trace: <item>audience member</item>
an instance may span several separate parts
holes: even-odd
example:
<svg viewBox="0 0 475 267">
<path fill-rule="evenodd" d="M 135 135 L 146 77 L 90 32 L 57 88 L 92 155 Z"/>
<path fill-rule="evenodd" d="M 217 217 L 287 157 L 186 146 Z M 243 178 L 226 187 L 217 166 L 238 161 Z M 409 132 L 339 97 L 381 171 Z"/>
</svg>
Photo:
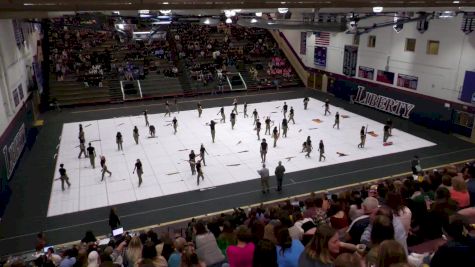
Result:
<svg viewBox="0 0 475 267">
<path fill-rule="evenodd" d="M 407 256 L 406 252 L 404 248 L 400 243 L 393 240 L 386 240 L 381 243 L 379 248 L 378 259 L 377 267 L 391 267 L 395 264 L 403 263 L 408 264 Z"/>
<path fill-rule="evenodd" d="M 467 189 L 467 185 L 463 179 L 462 177 L 457 177 L 457 176 L 452 178 L 452 188 L 448 191 L 450 191 L 450 197 L 458 204 L 458 208 L 461 209 L 470 206 L 470 197 L 469 193 Z"/>
<path fill-rule="evenodd" d="M 324 223 L 323 225 L 319 226 L 315 233 L 314 237 L 312 239 L 307 245 L 302 253 L 299 258 L 299 267 L 332 267 L 335 255 L 337 255 L 340 251 L 340 247 L 338 234 L 334 229 Z"/>
<path fill-rule="evenodd" d="M 205 225 L 203 221 L 199 221 L 194 225 L 196 235 L 195 239 L 196 247 L 196 254 L 198 255 L 199 259 L 203 260 L 205 264 L 209 267 L 216 266 L 220 266 L 224 262 L 225 258 L 218 246 L 215 236 L 207 230 Z"/>
<path fill-rule="evenodd" d="M 464 217 L 460 215 L 453 215 L 444 223 L 443 228 L 448 242 L 437 249 L 430 263 L 430 267 L 464 266 L 475 266 L 475 239 L 468 234 L 468 230 L 467 223 Z"/>
<path fill-rule="evenodd" d="M 244 225 L 240 225 L 236 230 L 237 245 L 230 245 L 227 249 L 226 253 L 230 267 L 252 267 L 255 247 L 254 243 L 251 242 L 251 233 L 249 229 Z"/>
<path fill-rule="evenodd" d="M 278 242 L 276 247 L 278 267 L 297 267 L 298 260 L 302 251 L 303 253 L 304 247 L 299 239 L 292 239 L 289 234 L 288 228 L 283 227 L 278 230 L 277 237 Z"/>
</svg>

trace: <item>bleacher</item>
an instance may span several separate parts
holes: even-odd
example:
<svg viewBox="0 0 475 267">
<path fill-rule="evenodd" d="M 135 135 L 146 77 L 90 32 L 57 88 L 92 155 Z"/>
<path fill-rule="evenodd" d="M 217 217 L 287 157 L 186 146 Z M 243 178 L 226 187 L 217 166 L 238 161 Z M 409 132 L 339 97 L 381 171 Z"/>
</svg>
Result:
<svg viewBox="0 0 475 267">
<path fill-rule="evenodd" d="M 86 104 L 97 103 L 109 103 L 111 100 L 109 89 L 109 85 L 107 81 L 104 81 L 103 87 L 85 87 L 83 83 L 75 81 L 57 81 L 53 76 L 50 80 L 50 85 L 51 89 L 50 96 L 50 101 L 56 100 L 60 106 L 70 106 Z"/>
<path fill-rule="evenodd" d="M 164 263 L 169 262 L 174 252 L 182 255 L 181 266 L 191 266 L 182 263 L 191 255 L 198 261 L 212 265 L 210 254 L 210 249 L 215 249 L 224 255 L 220 258 L 213 257 L 215 266 L 226 266 L 235 260 L 235 256 L 228 250 L 239 241 L 241 245 L 252 244 L 255 248 L 250 256 L 255 266 L 278 266 L 271 264 L 277 258 L 266 258 L 265 265 L 256 265 L 255 261 L 262 257 L 260 249 L 261 241 L 266 241 L 265 246 L 271 246 L 274 251 L 293 239 L 304 246 L 318 241 L 318 231 L 329 231 L 333 234 L 340 234 L 339 252 L 340 256 L 358 251 L 359 258 L 370 264 L 379 257 L 375 249 L 380 249 L 369 244 L 369 249 L 362 253 L 357 245 L 361 240 L 346 239 L 345 234 L 350 225 L 351 210 L 364 212 L 364 208 L 357 205 L 368 205 L 365 199 L 373 198 L 372 202 L 379 200 L 382 207 L 374 206 L 378 210 L 388 210 L 392 205 L 388 195 L 396 193 L 403 195 L 410 193 L 411 200 L 416 204 L 419 193 L 429 194 L 421 189 L 432 183 L 432 188 L 438 188 L 428 210 L 429 218 L 433 209 L 438 205 L 445 205 L 439 193 L 446 190 L 447 180 L 464 179 L 474 183 L 475 165 L 473 159 L 442 166 L 432 167 L 421 171 L 417 177 L 410 172 L 360 183 L 300 195 L 284 199 L 276 200 L 184 219 L 178 221 L 131 230 L 115 237 L 100 236 L 96 238 L 92 233 L 86 234 L 85 239 L 93 241 L 82 242 L 78 241 L 55 246 L 54 253 L 43 253 L 42 248 L 35 254 L 29 254 L 22 258 L 10 258 L 6 266 L 23 263 L 25 257 L 35 262 L 37 267 L 49 261 L 59 264 L 63 257 L 76 257 L 76 261 L 87 261 L 85 257 L 77 257 L 78 250 L 98 251 L 102 256 L 108 249 L 111 263 L 122 265 L 131 260 L 125 248 L 121 245 L 123 241 L 129 242 L 133 236 L 139 237 L 143 247 L 151 245 L 161 247 L 151 260 Z M 413 217 L 411 234 L 405 241 L 408 246 L 409 256 L 401 255 L 402 262 L 409 264 L 400 266 L 430 266 L 423 264 L 432 263 L 436 266 L 441 261 L 448 261 L 446 252 L 440 252 L 438 248 L 453 239 L 443 239 L 441 228 L 439 238 L 414 240 L 414 236 L 419 234 L 423 229 L 417 229 L 414 220 L 418 215 L 412 204 L 402 203 L 411 207 Z M 454 213 L 444 215 L 457 220 L 465 220 L 466 226 L 472 236 L 475 229 L 471 229 L 469 225 L 475 223 L 475 206 L 458 208 Z M 209 248 L 205 250 L 182 251 L 179 247 L 174 247 L 174 241 L 180 239 L 199 248 L 205 246 Z M 401 241 L 390 239 L 382 242 L 380 246 L 391 244 L 402 250 Z M 299 250 L 297 258 L 293 258 L 294 265 L 306 253 L 303 247 L 295 248 L 292 241 L 292 247 Z M 347 220 L 346 228 L 337 228 L 343 231 L 336 231 L 334 223 L 341 221 L 341 217 Z M 450 228 L 447 234 L 461 242 L 454 229 L 460 228 Z M 431 221 L 441 225 L 446 229 L 457 226 L 438 221 Z M 471 266 L 469 253 L 464 256 L 467 266 Z M 336 263 L 340 257 L 334 255 L 330 260 Z M 376 215 L 374 224 L 378 224 L 378 220 L 384 215 Z M 247 232 L 247 238 L 243 240 L 242 231 Z M 337 214 L 342 211 L 346 214 L 342 217 Z M 469 248 L 470 244 L 458 243 Z M 342 208 L 345 203 L 353 205 Z M 403 216 L 394 214 L 394 218 Z M 202 240 L 209 235 L 206 242 Z M 319 214 L 318 210 L 326 211 Z M 204 233 L 200 229 L 204 226 Z M 282 234 L 287 237 L 282 239 Z M 424 208 L 427 202 L 423 202 Z"/>
</svg>

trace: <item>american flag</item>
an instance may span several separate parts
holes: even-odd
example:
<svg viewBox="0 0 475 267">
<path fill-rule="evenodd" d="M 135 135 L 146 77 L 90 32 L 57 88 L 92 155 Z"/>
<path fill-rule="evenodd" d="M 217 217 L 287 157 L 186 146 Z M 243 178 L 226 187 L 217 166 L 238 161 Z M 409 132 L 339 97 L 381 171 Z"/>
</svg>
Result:
<svg viewBox="0 0 475 267">
<path fill-rule="evenodd" d="M 328 32 L 315 32 L 315 45 L 322 46 L 329 46 L 330 42 L 330 33 Z"/>
</svg>

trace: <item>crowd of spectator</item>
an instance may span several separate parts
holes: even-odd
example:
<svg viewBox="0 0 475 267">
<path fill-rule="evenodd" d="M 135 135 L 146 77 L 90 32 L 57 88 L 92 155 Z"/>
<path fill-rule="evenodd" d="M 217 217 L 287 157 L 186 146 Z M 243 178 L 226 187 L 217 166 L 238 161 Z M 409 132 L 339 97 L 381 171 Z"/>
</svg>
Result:
<svg viewBox="0 0 475 267">
<path fill-rule="evenodd" d="M 97 266 L 137 267 L 154 266 L 186 267 L 190 266 L 271 267 L 316 267 L 362 267 L 366 266 L 385 267 L 412 266 L 475 266 L 475 239 L 470 235 L 471 227 L 468 220 L 474 220 L 475 198 L 475 163 L 468 163 L 460 167 L 450 166 L 443 169 L 430 171 L 402 179 L 387 180 L 334 194 L 311 194 L 305 199 L 290 199 L 278 205 L 260 206 L 246 211 L 237 207 L 232 214 L 224 214 L 203 220 L 190 220 L 183 236 L 171 236 L 167 233 L 158 234 L 152 230 L 135 234 L 126 233 L 111 239 L 104 245 L 100 245 L 91 231 L 87 232 L 79 244 L 60 253 L 50 248 L 33 262 L 34 266 L 62 267 Z M 411 247 L 430 243 L 437 241 L 437 248 L 424 254 L 411 253 Z M 38 237 L 37 250 L 41 251 L 47 243 L 42 235 Z M 20 259 L 12 259 L 6 266 L 25 266 Z M 120 221 L 113 211 L 111 228 L 115 228 Z"/>
<path fill-rule="evenodd" d="M 111 52 L 107 48 L 100 52 L 94 49 L 108 40 L 112 39 L 113 35 L 109 24 L 105 23 L 98 28 L 91 27 L 95 24 L 95 20 L 90 20 L 76 16 L 65 16 L 57 19 L 51 19 L 51 27 L 49 33 L 50 63 L 58 81 L 62 81 L 66 79 L 84 82 L 85 86 L 93 85 L 98 86 L 102 85 L 104 70 L 110 70 L 111 64 Z"/>
<path fill-rule="evenodd" d="M 52 70 L 55 74 L 58 81 L 69 80 L 75 80 L 83 83 L 85 87 L 96 86 L 101 87 L 107 74 L 117 75 L 120 80 L 134 80 L 145 79 L 150 70 L 159 74 L 163 72 L 166 76 L 173 77 L 178 74 L 167 64 L 161 67 L 162 63 L 172 61 L 173 53 L 165 34 L 159 35 L 161 37 L 144 40 L 135 40 L 130 32 L 119 33 L 114 30 L 114 20 L 110 17 L 105 18 L 108 22 L 96 27 L 96 23 L 87 16 L 65 16 L 57 19 L 51 19 L 50 38 L 50 61 L 52 65 Z"/>
</svg>

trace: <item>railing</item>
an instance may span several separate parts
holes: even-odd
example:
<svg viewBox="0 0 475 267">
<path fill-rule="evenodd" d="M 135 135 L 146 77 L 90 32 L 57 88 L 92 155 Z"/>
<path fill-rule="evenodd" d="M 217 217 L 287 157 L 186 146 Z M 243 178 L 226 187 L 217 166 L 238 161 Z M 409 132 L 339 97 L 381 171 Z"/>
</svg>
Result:
<svg viewBox="0 0 475 267">
<path fill-rule="evenodd" d="M 137 80 L 138 88 L 139 88 L 140 98 L 143 98 L 143 94 L 142 93 L 140 80 Z"/>
<path fill-rule="evenodd" d="M 122 80 L 120 80 L 120 84 L 123 100 L 124 102 L 125 100 L 125 95 L 124 91 L 123 84 Z"/>
<path fill-rule="evenodd" d="M 280 34 L 281 33 L 277 30 L 269 30 L 271 34 L 272 35 L 279 46 L 280 49 L 282 50 L 296 72 L 306 87 L 308 87 L 308 80 L 309 74 L 307 70 L 303 67 L 295 56 L 288 44 L 284 41 Z"/>
</svg>

